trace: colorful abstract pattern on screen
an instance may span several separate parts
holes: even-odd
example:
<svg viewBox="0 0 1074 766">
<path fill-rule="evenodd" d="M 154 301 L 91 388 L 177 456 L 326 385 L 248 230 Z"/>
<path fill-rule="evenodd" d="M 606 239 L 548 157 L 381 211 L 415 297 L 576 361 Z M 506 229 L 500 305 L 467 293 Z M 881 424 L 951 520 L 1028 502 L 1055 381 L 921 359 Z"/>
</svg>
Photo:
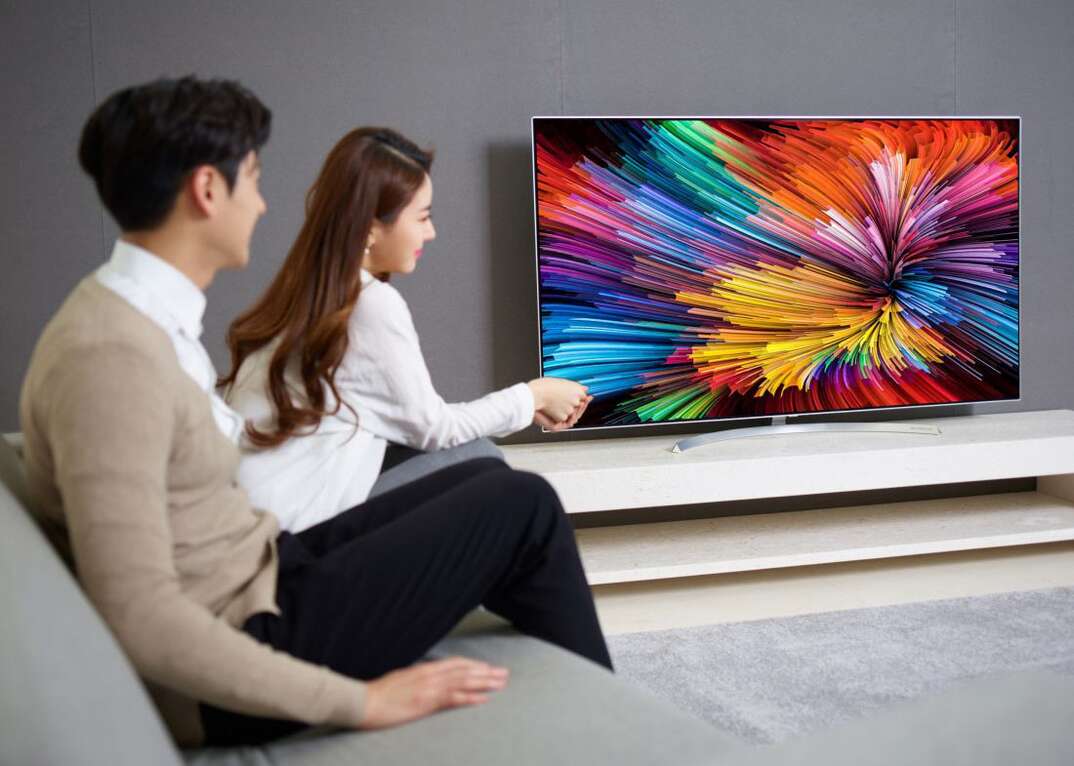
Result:
<svg viewBox="0 0 1074 766">
<path fill-rule="evenodd" d="M 1018 124 L 1014 119 L 775 119 L 539 119 L 534 123 L 543 373 L 584 382 L 595 398 L 579 426 L 601 426 L 1018 398 L 1019 379 L 1018 238 Z"/>
</svg>

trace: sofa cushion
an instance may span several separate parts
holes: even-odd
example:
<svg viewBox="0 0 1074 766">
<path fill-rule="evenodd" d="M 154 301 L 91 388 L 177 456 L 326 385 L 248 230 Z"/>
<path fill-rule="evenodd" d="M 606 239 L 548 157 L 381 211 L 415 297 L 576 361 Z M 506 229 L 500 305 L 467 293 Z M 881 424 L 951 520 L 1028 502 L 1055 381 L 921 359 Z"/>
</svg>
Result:
<svg viewBox="0 0 1074 766">
<path fill-rule="evenodd" d="M 436 763 L 525 766 L 571 764 L 630 766 L 644 764 L 715 764 L 736 753 L 745 757 L 751 750 L 723 733 L 661 701 L 596 664 L 541 641 L 519 634 L 489 614 L 475 614 L 433 650 L 432 656 L 465 655 L 505 665 L 512 671 L 508 687 L 480 706 L 445 711 L 396 729 L 297 737 L 265 747 L 226 752 L 206 750 L 186 756 L 191 766 L 250 766 L 254 764 L 300 763 L 312 766 L 337 766 L 360 764 L 391 766 Z"/>
<path fill-rule="evenodd" d="M 97 764 L 112 766 L 182 763 L 142 684 L 103 622 L 85 599 L 77 583 L 24 508 L 18 496 L 25 498 L 21 465 L 13 446 L 5 439 L 0 439 L 0 616 L 0 721 L 4 722 L 0 742 L 0 764 Z"/>
</svg>

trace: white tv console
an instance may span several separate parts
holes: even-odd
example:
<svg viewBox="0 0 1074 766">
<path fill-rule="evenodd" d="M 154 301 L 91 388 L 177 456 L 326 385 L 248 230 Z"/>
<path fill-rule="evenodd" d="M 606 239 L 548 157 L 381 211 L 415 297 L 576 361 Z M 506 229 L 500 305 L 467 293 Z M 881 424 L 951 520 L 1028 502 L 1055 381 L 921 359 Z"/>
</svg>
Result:
<svg viewBox="0 0 1074 766">
<path fill-rule="evenodd" d="M 650 508 L 1035 477 L 1037 490 L 682 521 L 658 522 L 578 529 L 577 535 L 589 582 L 594 585 L 1070 540 L 1074 540 L 1074 410 L 1057 410 L 913 420 L 906 423 L 939 426 L 941 435 L 877 433 L 817 433 L 775 434 L 716 443 L 677 454 L 670 451 L 679 435 L 504 446 L 509 465 L 542 474 L 556 488 L 568 513 Z"/>
</svg>

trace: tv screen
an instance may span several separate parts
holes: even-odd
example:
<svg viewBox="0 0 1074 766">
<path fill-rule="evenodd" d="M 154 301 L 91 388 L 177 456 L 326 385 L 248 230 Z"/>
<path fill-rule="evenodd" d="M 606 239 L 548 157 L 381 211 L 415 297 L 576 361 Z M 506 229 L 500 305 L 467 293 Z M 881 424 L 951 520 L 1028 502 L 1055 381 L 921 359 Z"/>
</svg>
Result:
<svg viewBox="0 0 1074 766">
<path fill-rule="evenodd" d="M 576 427 L 609 427 L 1019 399 L 1019 118 L 776 118 L 538 117 L 533 119 L 534 182 L 542 374 L 580 381 L 595 398 Z"/>
</svg>

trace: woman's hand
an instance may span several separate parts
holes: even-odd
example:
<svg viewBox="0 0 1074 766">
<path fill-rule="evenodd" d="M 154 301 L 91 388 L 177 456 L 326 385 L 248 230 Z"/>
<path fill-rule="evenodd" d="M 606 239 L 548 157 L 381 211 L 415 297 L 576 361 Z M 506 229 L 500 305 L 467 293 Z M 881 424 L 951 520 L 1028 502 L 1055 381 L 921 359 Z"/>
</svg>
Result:
<svg viewBox="0 0 1074 766">
<path fill-rule="evenodd" d="M 586 409 L 589 403 L 593 400 L 593 396 L 586 396 L 584 400 L 580 403 L 566 420 L 557 423 L 542 412 L 539 411 L 535 413 L 535 422 L 542 427 L 550 431 L 559 431 L 566 430 L 574 426 Z"/>
<path fill-rule="evenodd" d="M 386 728 L 422 718 L 440 710 L 484 703 L 488 698 L 488 693 L 505 688 L 509 672 L 506 668 L 494 666 L 484 662 L 460 657 L 451 657 L 441 660 L 419 663 L 387 674 L 367 683 L 364 713 L 361 728 L 375 729 Z"/>
<path fill-rule="evenodd" d="M 560 378 L 545 377 L 530 381 L 528 384 L 533 394 L 535 413 L 541 413 L 555 424 L 567 421 L 580 405 L 586 401 L 587 387 L 572 381 Z"/>
</svg>

